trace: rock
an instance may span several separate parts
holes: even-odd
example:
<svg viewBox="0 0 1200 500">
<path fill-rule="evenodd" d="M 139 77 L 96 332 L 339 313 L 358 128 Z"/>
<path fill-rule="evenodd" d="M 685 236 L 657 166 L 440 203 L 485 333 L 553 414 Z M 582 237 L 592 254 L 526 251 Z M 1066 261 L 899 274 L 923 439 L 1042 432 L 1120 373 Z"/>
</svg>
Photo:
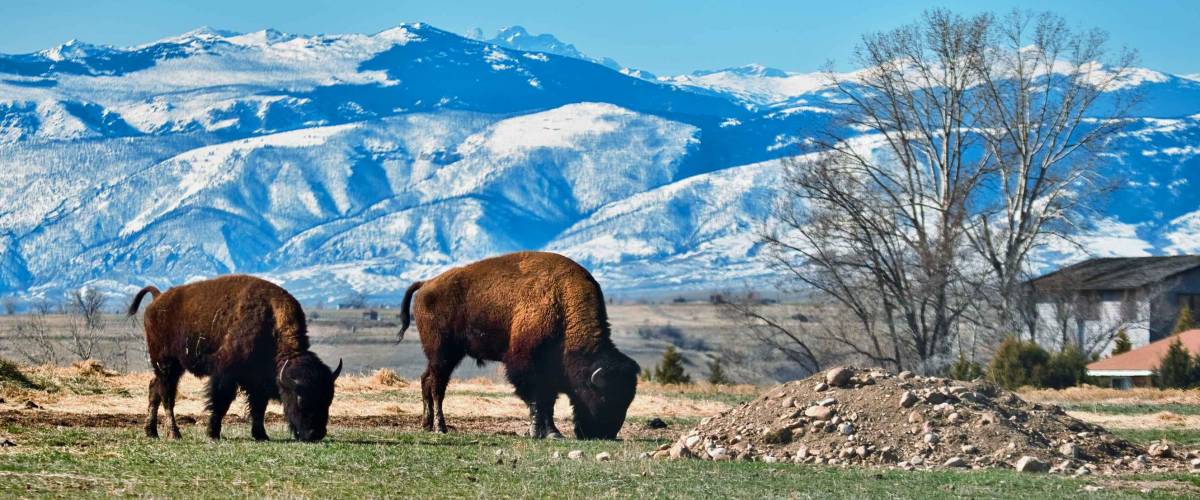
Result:
<svg viewBox="0 0 1200 500">
<path fill-rule="evenodd" d="M 962 418 L 960 414 L 956 412 L 952 412 L 947 418 L 947 422 L 952 425 L 955 425 L 961 422 Z"/>
<path fill-rule="evenodd" d="M 979 422 L 979 426 L 990 425 L 994 425 L 997 421 L 997 417 L 994 413 L 986 412 L 981 415 Z"/>
<path fill-rule="evenodd" d="M 820 406 L 831 406 L 838 403 L 837 398 L 826 398 L 816 402 Z"/>
<path fill-rule="evenodd" d="M 869 448 L 865 446 L 859 446 L 854 449 L 854 454 L 860 458 L 866 458 L 870 452 Z"/>
<path fill-rule="evenodd" d="M 688 448 L 694 448 L 701 440 L 700 435 L 694 435 L 688 436 L 685 440 L 685 446 Z"/>
<path fill-rule="evenodd" d="M 908 414 L 908 422 L 912 424 L 921 423 L 924 419 L 921 413 L 915 410 L 914 410 Z"/>
<path fill-rule="evenodd" d="M 909 459 L 908 462 L 910 465 L 917 466 L 921 465 L 924 461 L 923 457 L 919 455 L 915 455 Z"/>
<path fill-rule="evenodd" d="M 854 425 L 850 422 L 843 422 L 838 428 L 839 432 L 845 435 L 849 436 L 854 434 L 856 430 Z"/>
<path fill-rule="evenodd" d="M 0 447 L 15 447 L 16 443 L 10 439 L 6 438 L 2 438 L 4 439 L 0 439 Z"/>
<path fill-rule="evenodd" d="M 654 455 L 649 452 L 643 452 L 638 455 L 638 459 L 641 460 L 647 460 L 652 458 L 653 456 Z M 660 453 L 656 451 L 655 453 Z"/>
<path fill-rule="evenodd" d="M 601 452 L 596 455 L 595 458 L 596 461 L 600 461 L 602 462 L 611 460 L 611 454 L 608 452 Z"/>
<path fill-rule="evenodd" d="M 778 458 L 772 455 L 767 455 L 761 458 L 764 463 L 769 463 L 771 464 L 776 463 L 780 460 Z"/>
<path fill-rule="evenodd" d="M 711 460 L 717 461 L 728 460 L 729 458 L 728 452 L 726 448 L 721 447 L 717 447 L 707 451 L 707 454 Z"/>
<path fill-rule="evenodd" d="M 924 435 L 923 439 L 926 444 L 936 444 L 940 441 L 940 436 L 936 433 L 932 432 L 929 432 Z"/>
<path fill-rule="evenodd" d="M 1192 459 L 1189 463 L 1192 470 L 1200 470 L 1200 458 L 1194 458 L 1196 459 Z"/>
<path fill-rule="evenodd" d="M 1026 473 L 1044 473 L 1049 471 L 1049 465 L 1035 457 L 1031 456 L 1024 456 L 1019 459 L 1015 465 L 1015 469 L 1019 472 Z"/>
<path fill-rule="evenodd" d="M 652 458 L 655 460 L 662 460 L 671 458 L 670 450 L 664 450 L 662 451 L 657 451 L 653 453 Z"/>
<path fill-rule="evenodd" d="M 1080 466 L 1082 467 L 1077 468 L 1074 473 L 1075 476 L 1080 476 L 1087 475 L 1091 474 L 1091 469 L 1088 468 L 1084 466 Z"/>
<path fill-rule="evenodd" d="M 902 380 L 906 380 L 911 379 L 915 377 L 915 375 L 913 372 L 905 370 L 906 371 L 901 371 L 897 376 L 898 378 Z"/>
<path fill-rule="evenodd" d="M 581 460 L 584 458 L 584 454 L 582 450 L 572 450 L 568 453 L 567 457 L 572 460 Z"/>
<path fill-rule="evenodd" d="M 839 367 L 828 370 L 826 373 L 825 381 L 829 386 L 836 387 L 841 387 L 845 385 L 854 374 L 852 369 L 845 367 Z"/>
<path fill-rule="evenodd" d="M 818 421 L 823 421 L 828 420 L 833 416 L 835 412 L 832 408 L 825 406 L 811 406 L 806 409 L 804 413 L 806 417 L 808 417 Z"/>
<path fill-rule="evenodd" d="M 929 404 L 935 405 L 943 403 L 947 400 L 947 396 L 939 392 L 933 391 L 935 392 L 931 392 L 924 397 L 925 402 Z"/>
<path fill-rule="evenodd" d="M 793 438 L 793 433 L 792 429 L 788 427 L 784 427 L 764 434 L 763 441 L 768 444 L 786 444 L 791 442 Z"/>
<path fill-rule="evenodd" d="M 963 453 L 968 454 L 976 454 L 978 451 L 978 447 L 972 444 L 963 445 L 960 449 Z"/>
<path fill-rule="evenodd" d="M 914 406 L 918 401 L 918 397 L 911 391 L 906 391 L 900 395 L 900 406 L 903 408 L 908 408 Z"/>
<path fill-rule="evenodd" d="M 960 457 L 956 456 L 947 460 L 943 463 L 943 467 L 952 468 L 961 468 L 968 467 L 967 461 Z"/>
<path fill-rule="evenodd" d="M 1174 453 L 1169 444 L 1164 442 L 1160 443 L 1154 443 L 1149 446 L 1148 452 L 1151 457 L 1160 458 L 1169 458 L 1173 457 Z"/>
<path fill-rule="evenodd" d="M 668 428 L 668 424 L 660 418 L 656 417 L 648 421 L 645 426 L 649 429 L 663 429 Z"/>
<path fill-rule="evenodd" d="M 1073 443 L 1068 442 L 1063 444 L 1058 448 L 1059 454 L 1065 457 L 1070 458 L 1079 458 L 1079 449 L 1077 445 Z"/>
<path fill-rule="evenodd" d="M 39 409 L 41 408 L 38 404 L 31 400 L 26 400 L 24 404 L 24 408 L 27 409 Z"/>
<path fill-rule="evenodd" d="M 828 390 L 829 389 L 829 385 L 827 383 L 823 382 L 819 382 L 814 386 L 813 390 L 816 392 L 824 392 Z"/>
</svg>

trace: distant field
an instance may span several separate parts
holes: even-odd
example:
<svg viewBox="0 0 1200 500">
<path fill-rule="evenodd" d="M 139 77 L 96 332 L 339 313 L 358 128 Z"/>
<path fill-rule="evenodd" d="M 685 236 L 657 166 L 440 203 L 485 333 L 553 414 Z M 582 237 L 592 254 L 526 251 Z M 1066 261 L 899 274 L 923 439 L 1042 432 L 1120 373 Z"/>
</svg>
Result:
<svg viewBox="0 0 1200 500">
<path fill-rule="evenodd" d="M 724 342 L 746 342 L 739 335 L 739 327 L 722 318 L 714 306 L 706 303 L 666 304 L 612 304 L 608 309 L 614 340 L 620 349 L 648 368 L 658 362 L 667 346 L 675 344 L 683 354 L 688 372 L 701 379 L 707 375 L 706 364 Z M 307 310 L 314 350 L 332 365 L 341 357 L 350 373 L 368 373 L 380 368 L 390 368 L 405 377 L 417 377 L 424 371 L 425 361 L 414 325 L 402 343 L 396 344 L 399 322 L 396 309 L 377 309 L 378 320 L 364 320 L 362 310 Z M 107 314 L 95 357 L 109 366 L 136 371 L 147 369 L 143 332 L 139 319 Z M 31 350 L 30 341 L 14 338 L 16 326 L 30 321 L 30 315 L 0 316 L 0 357 L 20 361 L 28 361 L 21 351 Z M 60 364 L 69 364 L 77 359 L 69 350 L 68 316 L 51 313 L 44 318 L 51 338 L 56 344 Z M 455 377 L 474 377 L 503 378 L 498 363 L 480 367 L 466 359 L 455 373 Z M 667 326 L 676 327 L 682 338 L 646 337 L 638 333 L 639 329 L 655 330 Z M 776 305 L 771 307 L 784 313 L 795 306 Z"/>
</svg>

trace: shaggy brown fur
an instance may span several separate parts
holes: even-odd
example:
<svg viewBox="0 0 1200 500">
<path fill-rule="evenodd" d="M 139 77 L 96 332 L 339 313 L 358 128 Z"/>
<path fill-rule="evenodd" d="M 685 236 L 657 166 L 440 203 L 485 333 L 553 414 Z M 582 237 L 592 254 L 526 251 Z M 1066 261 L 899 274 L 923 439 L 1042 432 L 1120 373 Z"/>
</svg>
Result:
<svg viewBox="0 0 1200 500">
<path fill-rule="evenodd" d="M 553 406 L 558 394 L 566 393 L 574 406 L 576 436 L 583 438 L 614 438 L 623 423 L 627 409 L 634 396 L 639 369 L 636 362 L 619 352 L 611 342 L 603 295 L 598 284 L 585 269 L 562 255 L 539 252 L 522 252 L 495 257 L 450 270 L 428 281 L 413 283 L 404 296 L 401 339 L 409 324 L 407 310 L 416 293 L 413 311 L 428 365 L 422 380 L 425 429 L 442 431 L 446 428 L 441 405 L 451 373 L 464 356 L 502 362 L 518 396 L 530 406 L 531 433 L 534 437 L 561 436 L 553 423 Z"/>
<path fill-rule="evenodd" d="M 185 370 L 199 377 L 209 377 L 209 438 L 219 439 L 222 420 L 240 387 L 247 395 L 253 438 L 268 439 L 262 422 L 269 399 L 281 399 L 294 436 L 299 440 L 314 441 L 324 437 L 335 380 L 341 369 L 331 372 L 309 349 L 305 317 L 300 305 L 288 292 L 270 282 L 249 276 L 236 275 L 222 277 L 173 288 L 162 294 L 154 287 L 146 287 L 135 296 L 128 313 L 135 314 L 143 297 L 149 293 L 153 298 L 143 317 L 149 356 L 156 377 L 150 383 L 148 418 L 145 430 L 148 436 L 157 438 L 157 411 L 160 403 L 164 404 L 172 438 L 180 437 L 173 412 L 179 378 Z"/>
</svg>

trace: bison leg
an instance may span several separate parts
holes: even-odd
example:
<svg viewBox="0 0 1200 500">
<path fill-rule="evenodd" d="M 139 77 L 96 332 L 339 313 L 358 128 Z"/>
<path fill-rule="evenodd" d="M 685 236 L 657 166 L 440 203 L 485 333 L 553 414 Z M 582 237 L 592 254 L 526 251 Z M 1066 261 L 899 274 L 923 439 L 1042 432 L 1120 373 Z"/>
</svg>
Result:
<svg viewBox="0 0 1200 500">
<path fill-rule="evenodd" d="M 148 388 L 148 397 L 149 401 L 148 408 L 148 417 L 145 426 L 145 433 L 147 437 L 154 438 L 158 438 L 158 411 L 161 400 L 161 394 L 159 388 L 160 382 L 157 374 L 151 381 Z"/>
<path fill-rule="evenodd" d="M 538 408 L 541 419 L 541 437 L 546 437 L 554 439 L 562 439 L 563 436 L 554 423 L 554 407 L 558 394 L 553 391 L 543 390 L 538 392 L 537 399 L 535 403 Z"/>
<path fill-rule="evenodd" d="M 210 415 L 207 429 L 209 438 L 214 441 L 220 439 L 222 424 L 223 419 L 236 396 L 237 385 L 230 380 L 217 376 L 212 376 L 209 381 L 208 394 L 209 398 L 208 405 Z"/>
<path fill-rule="evenodd" d="M 173 439 L 180 439 L 181 435 L 176 422 L 174 411 L 178 383 L 182 373 L 179 367 L 168 364 L 156 364 L 155 376 L 150 383 L 148 390 L 149 394 L 148 418 L 145 428 L 146 436 L 153 438 L 158 438 L 158 405 L 163 404 L 167 418 L 167 422 L 170 434 Z"/>
<path fill-rule="evenodd" d="M 427 367 L 421 378 L 422 395 L 423 403 L 423 413 L 422 426 L 425 431 L 433 431 L 433 420 L 434 416 L 433 405 L 433 393 L 432 388 L 433 382 L 431 372 L 431 367 Z"/>
<path fill-rule="evenodd" d="M 258 391 L 247 391 L 248 408 L 251 419 L 251 432 L 253 439 L 260 441 L 265 441 L 269 439 L 265 429 L 264 421 L 265 419 L 265 412 L 268 405 L 269 398 L 264 394 Z"/>
<path fill-rule="evenodd" d="M 451 374 L 465 355 L 462 350 L 442 344 L 438 349 L 426 349 L 426 355 L 428 362 L 427 368 L 422 377 L 422 393 L 424 406 L 423 423 L 424 430 L 442 433 L 447 432 L 442 405 Z"/>
</svg>

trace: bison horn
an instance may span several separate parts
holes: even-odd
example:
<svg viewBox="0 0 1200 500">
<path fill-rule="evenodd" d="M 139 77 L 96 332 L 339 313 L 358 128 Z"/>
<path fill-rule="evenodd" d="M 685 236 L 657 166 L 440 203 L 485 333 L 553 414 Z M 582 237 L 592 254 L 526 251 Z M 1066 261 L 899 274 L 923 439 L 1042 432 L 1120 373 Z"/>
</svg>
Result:
<svg viewBox="0 0 1200 500">
<path fill-rule="evenodd" d="M 284 374 L 287 365 L 290 361 L 290 359 L 284 361 L 284 363 L 281 367 L 278 373 L 277 378 L 277 383 L 282 385 L 284 381 Z"/>
<path fill-rule="evenodd" d="M 339 358 L 339 363 L 336 369 L 333 371 L 332 375 L 334 380 L 335 380 L 339 377 L 343 367 L 343 363 L 341 358 Z"/>
<path fill-rule="evenodd" d="M 595 370 L 591 375 L 589 380 L 592 385 L 599 387 L 603 387 L 604 383 L 603 382 L 603 378 L 598 378 L 598 376 L 604 368 L 600 367 Z"/>
</svg>

